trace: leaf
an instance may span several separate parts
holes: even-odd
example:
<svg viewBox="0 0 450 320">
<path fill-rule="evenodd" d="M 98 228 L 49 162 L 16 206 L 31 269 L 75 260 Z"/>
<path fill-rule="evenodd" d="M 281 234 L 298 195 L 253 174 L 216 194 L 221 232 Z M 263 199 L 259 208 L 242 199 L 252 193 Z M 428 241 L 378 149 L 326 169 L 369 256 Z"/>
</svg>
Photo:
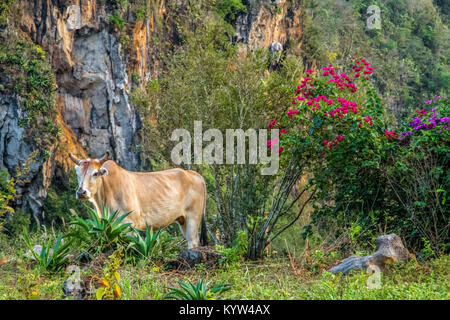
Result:
<svg viewBox="0 0 450 320">
<path fill-rule="evenodd" d="M 119 285 L 115 284 L 114 287 L 114 292 L 115 296 L 120 297 L 122 296 L 121 290 Z"/>
<path fill-rule="evenodd" d="M 109 281 L 108 281 L 104 279 L 103 281 L 102 279 L 102 284 L 107 288 L 111 287 L 110 286 L 110 285 Z"/>
<path fill-rule="evenodd" d="M 118 283 L 120 283 L 120 278 L 121 280 L 120 275 L 117 271 L 114 273 L 114 275 Z"/>
<path fill-rule="evenodd" d="M 96 299 L 98 300 L 102 300 L 105 293 L 105 289 L 106 288 L 102 287 L 98 289 L 96 293 Z"/>
</svg>

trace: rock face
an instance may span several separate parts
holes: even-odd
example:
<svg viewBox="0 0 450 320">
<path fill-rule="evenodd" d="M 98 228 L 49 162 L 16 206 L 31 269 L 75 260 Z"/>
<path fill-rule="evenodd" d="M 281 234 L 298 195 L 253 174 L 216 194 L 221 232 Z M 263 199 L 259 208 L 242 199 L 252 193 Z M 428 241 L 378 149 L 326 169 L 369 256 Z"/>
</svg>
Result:
<svg viewBox="0 0 450 320">
<path fill-rule="evenodd" d="M 399 236 L 394 234 L 385 235 L 379 236 L 376 240 L 377 251 L 371 255 L 363 257 L 355 255 L 349 257 L 343 260 L 340 264 L 329 269 L 327 272 L 348 274 L 352 270 L 360 270 L 369 268 L 371 266 L 375 266 L 379 268 L 379 270 L 384 270 L 385 264 L 388 262 L 406 262 L 410 259 L 410 255 L 408 251 L 404 246 Z"/>
<path fill-rule="evenodd" d="M 116 161 L 124 167 L 131 170 L 139 169 L 139 157 L 132 147 L 137 145 L 138 141 L 139 120 L 137 112 L 129 102 L 129 88 L 126 67 L 121 54 L 121 48 L 118 40 L 106 21 L 107 13 L 104 6 L 99 7 L 96 0 L 82 0 L 78 1 L 36 1 L 32 4 L 24 0 L 25 9 L 22 30 L 28 33 L 34 42 L 38 43 L 49 53 L 55 74 L 58 88 L 56 98 L 60 105 L 63 122 L 70 128 L 79 144 L 93 157 L 99 157 L 107 150 L 111 150 Z"/>
<path fill-rule="evenodd" d="M 16 167 L 21 167 L 32 155 L 32 154 L 37 147 L 33 141 L 28 137 L 25 129 L 19 125 L 19 118 L 22 118 L 22 109 L 19 101 L 17 97 L 13 95 L 0 95 L 0 169 L 7 169 L 11 176 L 16 176 Z M 17 193 L 26 195 L 17 199 L 16 205 L 29 210 L 36 216 L 41 209 L 45 200 L 46 194 L 46 190 L 51 182 L 46 175 L 44 169 L 48 162 L 43 158 L 37 158 L 29 165 L 29 172 L 23 178 L 32 182 L 25 186 L 21 185 L 16 185 Z"/>
<path fill-rule="evenodd" d="M 242 42 L 252 51 L 259 48 L 265 48 L 269 49 L 272 43 L 279 42 L 285 47 L 288 40 L 297 48 L 300 48 L 302 32 L 301 23 L 301 14 L 300 5 L 294 1 L 286 0 L 265 1 L 253 0 L 249 0 L 247 13 L 238 17 L 236 21 L 236 36 L 238 42 Z"/>
</svg>

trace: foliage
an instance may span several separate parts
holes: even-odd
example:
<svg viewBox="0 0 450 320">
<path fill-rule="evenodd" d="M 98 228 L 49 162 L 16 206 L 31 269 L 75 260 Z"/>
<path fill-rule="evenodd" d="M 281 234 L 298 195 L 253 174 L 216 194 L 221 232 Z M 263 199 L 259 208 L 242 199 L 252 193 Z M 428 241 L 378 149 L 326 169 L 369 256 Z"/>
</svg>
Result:
<svg viewBox="0 0 450 320">
<path fill-rule="evenodd" d="M 57 239 L 52 247 L 52 242 L 53 242 L 51 238 L 48 239 L 47 243 L 43 242 L 40 254 L 34 251 L 34 248 L 28 234 L 28 231 L 24 227 L 23 232 L 24 239 L 27 246 L 36 260 L 39 269 L 51 272 L 56 272 L 62 269 L 68 262 L 68 255 L 71 245 L 73 241 L 70 240 L 63 244 L 63 234 L 59 232 Z"/>
<path fill-rule="evenodd" d="M 14 199 L 14 195 L 16 192 L 14 179 L 11 178 L 7 170 L 3 169 L 4 170 L 0 170 L 0 218 L 4 217 L 5 214 L 9 212 L 11 213 L 15 210 L 8 204 Z"/>
<path fill-rule="evenodd" d="M 237 15 L 248 12 L 247 11 L 247 7 L 242 3 L 242 0 L 213 0 L 213 5 L 215 9 L 220 16 L 227 21 L 231 23 L 235 21 L 237 17 Z"/>
<path fill-rule="evenodd" d="M 232 246 L 228 248 L 222 245 L 216 245 L 216 249 L 218 253 L 222 256 L 219 261 L 220 264 L 225 266 L 237 263 L 239 261 L 247 254 L 248 244 L 248 234 L 244 230 L 240 230 L 237 234 Z"/>
<path fill-rule="evenodd" d="M 18 235 L 22 228 L 24 226 L 28 227 L 30 219 L 20 210 L 17 214 L 14 209 L 10 204 L 13 201 L 21 196 L 16 194 L 16 190 L 17 186 L 22 186 L 30 181 L 26 178 L 30 170 L 29 167 L 34 162 L 39 150 L 34 150 L 29 156 L 22 166 L 18 165 L 16 167 L 15 177 L 11 177 L 8 171 L 4 169 L 0 171 L 0 231 L 1 231 L 6 222 L 6 228 L 9 233 L 13 235 Z M 4 219 L 6 214 L 11 214 L 6 220 Z"/>
<path fill-rule="evenodd" d="M 446 255 L 417 264 L 413 259 L 410 263 L 388 265 L 382 276 L 380 289 L 368 289 L 367 284 L 368 274 L 358 272 L 342 278 L 326 273 L 316 273 L 337 262 L 338 256 L 333 259 L 325 252 L 315 253 L 317 247 L 310 247 L 310 253 L 299 251 L 300 255 L 292 255 L 292 264 L 285 256 L 267 257 L 263 263 L 243 261 L 234 264 L 232 268 L 194 269 L 176 273 L 163 271 L 163 264 L 147 266 L 124 263 L 117 270 L 120 274 L 121 299 L 134 300 L 163 299 L 168 292 L 167 287 L 173 286 L 178 279 L 186 282 L 189 278 L 194 285 L 199 278 L 205 283 L 228 283 L 232 284 L 229 290 L 221 292 L 218 298 L 236 300 L 240 299 L 265 300 L 292 299 L 376 299 L 380 300 L 405 299 L 409 300 L 426 299 L 448 299 L 449 285 L 448 281 L 450 257 Z M 64 272 L 43 274 L 38 268 L 31 268 L 29 262 L 22 259 L 24 242 L 8 238 L 0 238 L 0 257 L 6 257 L 10 260 L 0 266 L 0 300 L 33 298 L 53 300 L 63 298 L 62 286 L 67 277 Z M 97 273 L 96 269 L 89 263 L 86 275 Z M 37 234 L 29 234 L 34 239 L 43 235 Z M 318 264 L 315 271 L 310 263 Z M 102 279 L 103 272 L 99 272 Z M 96 299 L 95 295 L 91 298 Z"/>
<path fill-rule="evenodd" d="M 172 290 L 163 298 L 167 299 L 184 300 L 215 300 L 214 295 L 217 293 L 224 291 L 229 290 L 231 285 L 227 284 L 215 284 L 212 288 L 208 289 L 209 282 L 205 283 L 203 279 L 198 279 L 196 286 L 189 279 L 187 282 L 179 281 L 178 280 L 179 288 L 171 287 L 168 288 Z"/>
<path fill-rule="evenodd" d="M 10 10 L 10 7 L 14 0 L 0 0 L 0 28 L 7 26 L 8 19 L 8 15 Z"/>
<path fill-rule="evenodd" d="M 96 290 L 96 300 L 113 300 L 117 298 L 121 298 L 122 294 L 120 285 L 121 279 L 120 275 L 118 271 L 119 266 L 122 264 L 124 254 L 122 247 L 118 249 L 111 255 L 106 263 L 103 273 L 102 282 L 101 280 L 102 286 Z"/>
<path fill-rule="evenodd" d="M 113 27 L 113 28 L 118 30 L 121 31 L 123 30 L 125 26 L 125 24 L 124 20 L 120 17 L 121 16 L 117 14 L 113 14 L 109 16 L 109 22 Z"/>
<path fill-rule="evenodd" d="M 129 244 L 127 249 L 131 248 L 133 252 L 138 259 L 142 259 L 147 262 L 151 260 L 153 264 L 156 261 L 161 261 L 173 258 L 178 252 L 178 243 L 175 237 L 162 229 L 160 229 L 153 233 L 153 228 L 146 226 L 144 238 L 141 234 L 140 230 L 134 229 L 134 235 L 129 237 Z"/>
<path fill-rule="evenodd" d="M 103 206 L 101 216 L 92 208 L 88 208 L 90 219 L 84 219 L 80 217 L 76 217 L 68 224 L 74 227 L 66 235 L 67 238 L 72 239 L 77 242 L 88 251 L 93 251 L 94 253 L 105 252 L 125 244 L 130 240 L 127 234 L 133 230 L 130 223 L 123 223 L 123 220 L 132 213 L 130 212 L 120 215 L 118 210 L 111 212 L 109 208 Z"/>
<path fill-rule="evenodd" d="M 9 217 L 6 219 L 6 223 L 4 227 L 5 231 L 9 236 L 13 237 L 17 237 L 21 235 L 23 231 L 24 227 L 26 230 L 30 229 L 31 223 L 31 219 L 32 215 L 28 212 L 24 210 L 20 209 L 15 209 L 13 214 Z"/>
<path fill-rule="evenodd" d="M 448 212 L 449 208 L 449 198 L 450 178 L 448 170 L 450 122 L 450 103 L 447 97 L 436 96 L 426 102 L 423 109 L 416 109 L 411 117 L 404 122 L 399 144 L 401 145 L 390 158 L 390 165 L 387 169 L 387 177 L 399 206 L 405 211 L 395 219 L 403 220 L 403 233 L 410 244 L 419 247 L 423 246 L 428 252 L 423 256 L 429 256 L 429 253 L 439 254 L 450 249 L 449 224 Z"/>
<path fill-rule="evenodd" d="M 145 235 L 145 239 L 138 233 L 131 237 L 131 241 L 132 247 L 141 257 L 146 258 L 150 258 L 154 252 L 156 246 L 158 242 L 158 237 L 161 231 L 161 229 L 154 233 L 153 228 L 149 228 L 146 224 Z"/>
</svg>

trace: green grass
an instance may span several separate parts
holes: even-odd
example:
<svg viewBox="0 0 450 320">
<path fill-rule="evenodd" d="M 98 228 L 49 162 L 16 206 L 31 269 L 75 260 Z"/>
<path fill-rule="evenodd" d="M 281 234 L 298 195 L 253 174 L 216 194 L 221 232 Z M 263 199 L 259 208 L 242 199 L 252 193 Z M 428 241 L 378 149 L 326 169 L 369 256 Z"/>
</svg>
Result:
<svg viewBox="0 0 450 320">
<path fill-rule="evenodd" d="M 380 289 L 369 289 L 366 284 L 369 274 L 358 272 L 346 277 L 337 276 L 323 271 L 315 272 L 301 259 L 296 259 L 291 262 L 285 256 L 268 258 L 259 262 L 238 261 L 225 267 L 207 268 L 201 265 L 194 270 L 178 271 L 164 270 L 163 262 L 132 264 L 126 263 L 120 267 L 122 299 L 163 299 L 170 291 L 169 287 L 178 287 L 180 281 L 196 283 L 199 278 L 211 285 L 231 284 L 231 289 L 218 295 L 218 299 L 392 299 L 450 299 L 450 283 L 449 279 L 450 257 L 446 256 L 426 262 L 420 265 L 414 261 L 406 264 L 391 264 L 382 276 Z M 40 272 L 38 268 L 22 256 L 27 250 L 22 239 L 7 239 L 3 236 L 0 240 L 0 259 L 5 256 L 9 261 L 0 265 L 0 300 L 9 299 L 63 299 L 62 284 L 68 277 L 64 270 L 56 273 L 47 274 Z M 81 272 L 81 277 L 92 274 L 101 274 L 100 270 L 88 269 Z M 45 239 L 45 234 L 33 234 L 30 238 L 37 243 Z"/>
</svg>

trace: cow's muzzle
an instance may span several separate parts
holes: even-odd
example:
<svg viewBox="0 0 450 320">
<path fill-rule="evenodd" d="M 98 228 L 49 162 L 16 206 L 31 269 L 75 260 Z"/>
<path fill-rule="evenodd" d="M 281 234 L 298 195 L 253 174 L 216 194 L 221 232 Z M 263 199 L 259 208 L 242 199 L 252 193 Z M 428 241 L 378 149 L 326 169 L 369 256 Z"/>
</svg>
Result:
<svg viewBox="0 0 450 320">
<path fill-rule="evenodd" d="M 80 188 L 80 189 L 77 190 L 76 194 L 76 198 L 79 199 L 87 199 L 89 198 L 88 193 L 86 190 Z"/>
</svg>

